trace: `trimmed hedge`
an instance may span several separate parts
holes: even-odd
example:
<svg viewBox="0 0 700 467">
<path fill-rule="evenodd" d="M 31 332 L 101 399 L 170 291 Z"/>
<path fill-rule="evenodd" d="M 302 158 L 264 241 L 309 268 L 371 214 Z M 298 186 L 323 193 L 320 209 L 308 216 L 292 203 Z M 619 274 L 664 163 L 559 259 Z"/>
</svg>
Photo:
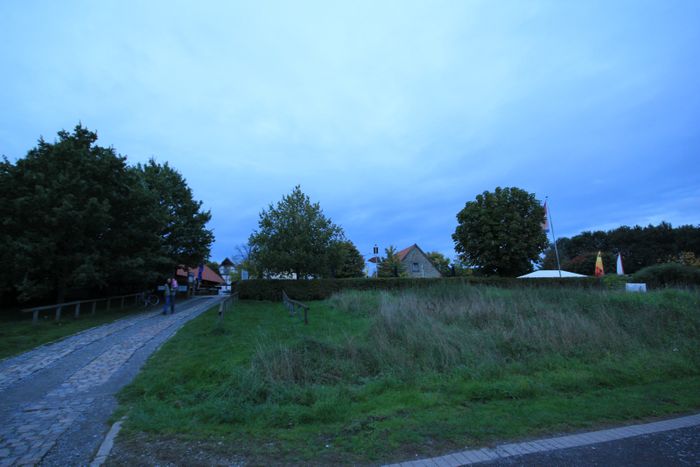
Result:
<svg viewBox="0 0 700 467">
<path fill-rule="evenodd" d="M 598 278 L 536 279 L 523 279 L 492 277 L 449 277 L 445 278 L 391 278 L 371 279 L 367 278 L 345 279 L 291 280 L 249 280 L 236 282 L 234 289 L 239 293 L 240 299 L 281 301 L 283 288 L 292 299 L 303 301 L 320 300 L 328 298 L 335 293 L 348 289 L 357 290 L 393 290 L 416 289 L 441 284 L 486 285 L 500 287 L 564 287 L 603 288 L 602 282 Z"/>
<path fill-rule="evenodd" d="M 683 265 L 676 263 L 665 263 L 644 268 L 634 274 L 631 278 L 636 282 L 644 282 L 651 287 L 688 286 L 700 286 L 700 268 L 693 266 Z"/>
</svg>

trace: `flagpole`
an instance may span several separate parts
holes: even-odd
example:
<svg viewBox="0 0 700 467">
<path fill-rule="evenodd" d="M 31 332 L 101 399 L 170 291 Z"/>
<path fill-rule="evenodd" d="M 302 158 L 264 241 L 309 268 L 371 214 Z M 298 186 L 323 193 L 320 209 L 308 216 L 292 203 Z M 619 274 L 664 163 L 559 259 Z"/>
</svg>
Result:
<svg viewBox="0 0 700 467">
<path fill-rule="evenodd" d="M 547 211 L 546 213 L 549 223 L 552 234 L 553 243 L 554 247 L 560 279 L 562 277 L 561 270 L 560 261 L 557 244 L 551 215 L 551 211 L 547 202 L 549 196 L 545 196 L 545 203 Z"/>
</svg>

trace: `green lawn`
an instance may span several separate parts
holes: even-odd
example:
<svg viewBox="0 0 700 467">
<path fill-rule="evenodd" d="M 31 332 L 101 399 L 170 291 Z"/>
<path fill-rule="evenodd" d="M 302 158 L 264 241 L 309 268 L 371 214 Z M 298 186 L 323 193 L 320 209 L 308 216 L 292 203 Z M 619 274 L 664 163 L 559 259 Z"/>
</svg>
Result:
<svg viewBox="0 0 700 467">
<path fill-rule="evenodd" d="M 90 309 L 83 310 L 78 319 L 73 318 L 73 306 L 62 312 L 62 316 L 59 322 L 54 322 L 54 312 L 43 312 L 36 326 L 32 324 L 32 314 L 17 311 L 13 313 L 7 312 L 0 322 L 0 359 L 30 350 L 40 345 L 55 341 L 92 327 L 108 323 L 132 314 L 145 311 L 143 307 L 125 306 L 124 310 L 113 304 L 108 312 L 104 303 L 99 303 L 94 316 L 90 314 Z"/>
<path fill-rule="evenodd" d="M 312 302 L 308 327 L 288 316 L 280 303 L 243 301 L 218 326 L 214 309 L 190 322 L 151 359 L 136 380 L 122 391 L 120 415 L 127 412 L 126 436 L 140 432 L 190 439 L 221 440 L 256 462 L 379 462 L 426 456 L 500 440 L 573 430 L 690 411 L 700 408 L 700 293 L 684 291 L 665 291 L 636 295 L 613 292 L 572 290 L 507 290 L 470 286 L 388 294 L 351 291 L 323 302 Z"/>
</svg>

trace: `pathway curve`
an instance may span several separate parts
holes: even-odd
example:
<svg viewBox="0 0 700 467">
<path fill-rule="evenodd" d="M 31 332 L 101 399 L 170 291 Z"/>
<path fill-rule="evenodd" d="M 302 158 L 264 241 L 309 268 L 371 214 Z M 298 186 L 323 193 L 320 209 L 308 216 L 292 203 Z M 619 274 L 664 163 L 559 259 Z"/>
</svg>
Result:
<svg viewBox="0 0 700 467">
<path fill-rule="evenodd" d="M 15 465 L 88 465 L 108 428 L 107 421 L 116 406 L 115 394 L 119 389 L 132 380 L 149 355 L 171 336 L 186 322 L 202 313 L 221 300 L 219 297 L 199 297 L 179 303 L 175 315 L 162 316 L 159 312 L 149 312 L 125 318 L 110 324 L 92 328 L 52 344 L 45 345 L 21 355 L 0 361 L 0 466 Z"/>
</svg>

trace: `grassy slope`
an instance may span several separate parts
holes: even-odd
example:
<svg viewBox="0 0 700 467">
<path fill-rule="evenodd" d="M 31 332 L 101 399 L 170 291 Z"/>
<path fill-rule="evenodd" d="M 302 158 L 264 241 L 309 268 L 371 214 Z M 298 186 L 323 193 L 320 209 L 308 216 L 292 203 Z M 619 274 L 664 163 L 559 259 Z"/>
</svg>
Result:
<svg viewBox="0 0 700 467">
<path fill-rule="evenodd" d="M 697 359 L 697 341 L 679 341 L 679 349 L 670 346 L 667 338 L 655 346 L 564 356 L 552 351 L 521 359 L 509 357 L 499 361 L 459 365 L 438 371 L 428 368 L 391 371 L 381 366 L 358 373 L 351 361 L 360 360 L 372 331 L 370 315 L 344 312 L 326 302 L 312 303 L 309 327 L 289 318 L 280 304 L 242 301 L 219 328 L 212 310 L 187 325 L 151 359 L 136 381 L 123 391 L 120 398 L 129 414 L 128 430 L 198 438 L 224 437 L 234 448 L 257 460 L 375 461 L 408 459 L 416 454 L 423 456 L 493 441 L 568 430 L 687 411 L 700 407 L 700 371 Z M 665 296 L 650 294 L 645 298 L 618 296 L 606 298 L 628 314 L 645 299 L 655 310 L 671 300 L 674 316 L 670 326 L 682 325 L 684 313 L 697 313 L 698 296 L 671 292 Z M 304 363 L 300 369 L 293 350 L 301 348 Z"/>
</svg>

